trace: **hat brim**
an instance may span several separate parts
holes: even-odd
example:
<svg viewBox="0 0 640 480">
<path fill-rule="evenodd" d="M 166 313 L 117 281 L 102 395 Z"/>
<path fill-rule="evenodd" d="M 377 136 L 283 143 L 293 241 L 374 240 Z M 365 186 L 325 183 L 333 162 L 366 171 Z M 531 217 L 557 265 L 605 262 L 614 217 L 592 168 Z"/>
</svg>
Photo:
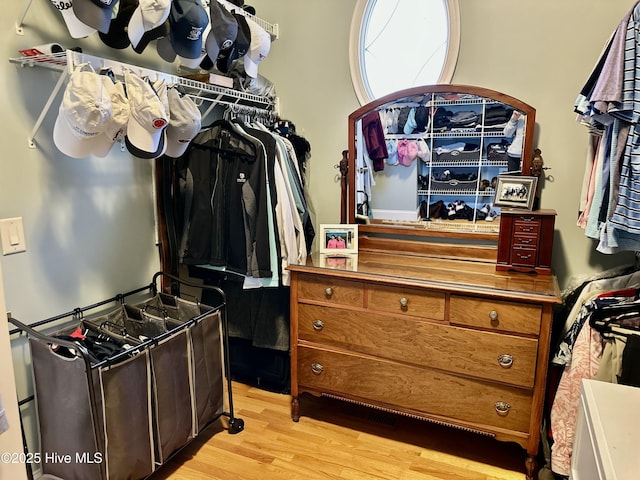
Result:
<svg viewBox="0 0 640 480">
<path fill-rule="evenodd" d="M 166 149 L 166 134 L 165 129 L 159 129 L 153 132 L 147 131 L 135 118 L 132 114 L 127 125 L 127 133 L 125 137 L 125 143 L 127 148 L 132 155 L 141 158 L 156 158 L 162 155 Z"/>
<path fill-rule="evenodd" d="M 74 1 L 72 5 L 73 12 L 79 21 L 103 33 L 108 33 L 113 10 L 117 2 L 112 2 L 110 6 L 101 7 L 91 0 L 84 0 L 82 1 Z"/>
<path fill-rule="evenodd" d="M 100 133 L 92 137 L 83 138 L 74 133 L 74 131 L 64 113 L 59 111 L 58 115 L 55 121 L 53 131 L 53 137 L 54 143 L 60 152 L 72 158 L 85 158 L 92 155 L 97 144 Z"/>
<path fill-rule="evenodd" d="M 69 9 L 61 10 L 61 14 L 71 37 L 75 39 L 84 38 L 89 36 L 95 33 L 97 29 L 84 23 L 78 19 L 74 12 L 72 8 Z"/>
</svg>

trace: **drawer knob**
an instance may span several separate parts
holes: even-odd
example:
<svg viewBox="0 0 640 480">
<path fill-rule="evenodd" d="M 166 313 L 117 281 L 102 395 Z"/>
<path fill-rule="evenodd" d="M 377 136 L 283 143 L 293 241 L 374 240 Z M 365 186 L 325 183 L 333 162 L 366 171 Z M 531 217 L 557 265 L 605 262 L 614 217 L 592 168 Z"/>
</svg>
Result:
<svg viewBox="0 0 640 480">
<path fill-rule="evenodd" d="M 327 287 L 325 290 L 325 294 L 327 298 L 331 298 L 331 297 L 333 294 L 333 289 L 331 287 Z"/>
<path fill-rule="evenodd" d="M 495 409 L 498 414 L 498 415 L 505 416 L 509 413 L 511 407 L 508 403 L 501 401 L 499 401 L 495 403 Z"/>
<path fill-rule="evenodd" d="M 499 322 L 498 317 L 498 312 L 494 310 L 493 310 L 489 312 L 489 317 L 492 325 L 494 326 L 498 325 Z"/>
<path fill-rule="evenodd" d="M 312 323 L 314 330 L 319 331 L 323 329 L 324 327 L 324 323 L 320 320 L 315 319 Z"/>
<path fill-rule="evenodd" d="M 404 310 L 406 310 L 408 305 L 408 300 L 406 297 L 402 297 L 399 301 L 401 309 Z"/>
<path fill-rule="evenodd" d="M 323 373 L 324 367 L 322 364 L 317 363 L 313 363 L 311 366 L 311 369 L 314 374 L 319 375 Z"/>
<path fill-rule="evenodd" d="M 497 357 L 497 359 L 500 366 L 506 369 L 511 367 L 513 363 L 513 356 L 508 354 L 503 354 Z"/>
</svg>

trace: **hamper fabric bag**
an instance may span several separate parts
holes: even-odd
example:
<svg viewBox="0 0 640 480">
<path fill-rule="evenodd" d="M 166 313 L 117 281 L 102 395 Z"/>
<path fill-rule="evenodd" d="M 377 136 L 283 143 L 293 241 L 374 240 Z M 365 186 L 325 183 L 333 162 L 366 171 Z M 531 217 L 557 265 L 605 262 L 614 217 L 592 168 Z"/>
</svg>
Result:
<svg viewBox="0 0 640 480">
<path fill-rule="evenodd" d="M 150 385 L 151 381 L 149 353 L 146 349 L 135 356 L 115 365 L 99 368 L 103 413 L 106 475 L 109 480 L 128 480 L 144 478 L 154 471 L 155 463 L 152 429 L 152 425 Z"/>
<path fill-rule="evenodd" d="M 93 411 L 89 389 L 89 381 L 93 382 L 95 391 L 99 390 L 99 379 L 94 369 L 87 378 L 85 360 L 77 355 L 71 358 L 57 355 L 47 343 L 29 337 L 37 412 L 39 422 L 40 452 L 43 459 L 48 455 L 69 455 L 71 463 L 42 461 L 42 473 L 69 480 L 105 479 L 104 462 L 77 462 L 76 452 L 83 452 L 91 459 L 100 459 L 104 448 L 102 438 L 102 410 L 100 404 Z"/>
</svg>

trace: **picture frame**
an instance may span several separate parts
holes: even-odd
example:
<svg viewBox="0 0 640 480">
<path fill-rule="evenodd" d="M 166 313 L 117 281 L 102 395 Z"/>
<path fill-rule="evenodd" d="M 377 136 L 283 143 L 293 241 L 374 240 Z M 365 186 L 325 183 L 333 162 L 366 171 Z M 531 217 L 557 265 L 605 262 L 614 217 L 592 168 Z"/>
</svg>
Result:
<svg viewBox="0 0 640 480">
<path fill-rule="evenodd" d="M 532 210 L 536 192 L 538 177 L 532 176 L 508 175 L 499 175 L 497 179 L 497 184 L 495 190 L 495 196 L 493 205 L 497 207 L 503 207 L 518 208 L 528 210 Z"/>
<path fill-rule="evenodd" d="M 319 237 L 320 245 L 320 253 L 330 255 L 346 255 L 358 253 L 358 224 L 321 224 Z"/>
</svg>

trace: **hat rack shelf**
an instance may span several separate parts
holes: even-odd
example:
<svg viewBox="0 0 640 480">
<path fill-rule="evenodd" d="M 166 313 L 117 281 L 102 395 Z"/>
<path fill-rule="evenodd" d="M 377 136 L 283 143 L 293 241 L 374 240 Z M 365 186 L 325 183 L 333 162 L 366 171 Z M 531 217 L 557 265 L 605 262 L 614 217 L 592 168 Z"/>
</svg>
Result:
<svg viewBox="0 0 640 480">
<path fill-rule="evenodd" d="M 267 117 L 276 115 L 277 100 L 233 89 L 210 84 L 171 74 L 70 50 L 59 54 L 11 58 L 8 60 L 23 67 L 37 67 L 50 69 L 62 72 L 34 126 L 28 139 L 29 148 L 36 148 L 34 139 L 56 97 L 76 67 L 85 64 L 90 64 L 96 71 L 109 68 L 119 80 L 124 81 L 124 72 L 128 71 L 142 77 L 147 77 L 154 81 L 163 80 L 168 84 L 181 86 L 188 95 L 193 98 L 195 102 L 206 110 L 202 113 L 203 119 L 218 105 L 224 105 L 228 107 L 241 108 L 244 113 L 253 113 L 260 116 Z"/>
<path fill-rule="evenodd" d="M 279 28 L 278 24 L 272 24 L 250 13 L 228 1 L 224 0 L 216 0 L 230 11 L 234 11 L 237 13 L 249 18 L 258 24 L 270 34 L 272 41 L 279 38 Z M 24 21 L 33 1 L 34 0 L 26 0 L 20 16 L 16 22 L 15 29 L 17 35 L 24 35 Z M 207 7 L 209 3 L 209 0 L 202 0 L 203 5 Z"/>
</svg>

